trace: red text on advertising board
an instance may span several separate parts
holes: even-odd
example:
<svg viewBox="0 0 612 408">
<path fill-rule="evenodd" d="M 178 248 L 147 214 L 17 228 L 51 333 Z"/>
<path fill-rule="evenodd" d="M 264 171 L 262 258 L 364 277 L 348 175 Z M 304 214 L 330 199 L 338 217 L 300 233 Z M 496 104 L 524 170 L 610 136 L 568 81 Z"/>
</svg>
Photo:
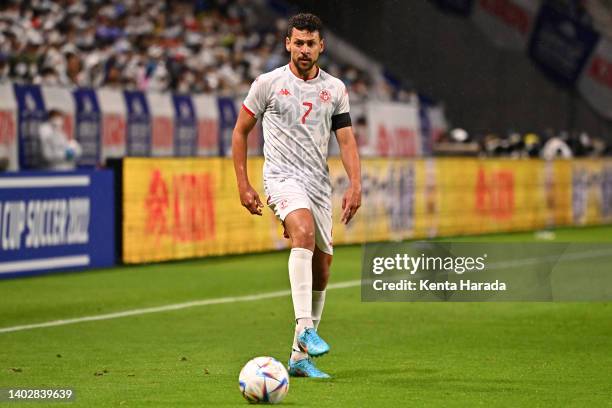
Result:
<svg viewBox="0 0 612 408">
<path fill-rule="evenodd" d="M 154 117 L 152 127 L 152 138 L 153 148 L 171 148 L 173 145 L 173 123 L 171 118 L 167 117 L 159 116 L 161 117 Z"/>
<path fill-rule="evenodd" d="M 215 235 L 215 217 L 213 180 L 211 174 L 206 172 L 196 173 L 186 173 L 175 175 L 169 181 L 165 179 L 159 169 L 154 169 L 150 177 L 148 191 L 144 204 L 146 217 L 145 232 L 154 235 L 158 244 L 161 237 L 169 237 L 178 242 L 197 242 L 212 239 Z"/>
<path fill-rule="evenodd" d="M 175 240 L 183 242 L 197 242 L 213 238 L 215 234 L 215 218 L 213 185 L 212 176 L 208 173 L 192 173 L 190 174 L 181 174 L 173 177 L 173 211 L 174 223 L 173 234 Z"/>
<path fill-rule="evenodd" d="M 118 146 L 125 145 L 125 141 L 126 127 L 125 119 L 120 115 L 116 114 L 108 114 L 103 117 L 102 129 L 103 133 L 103 146 Z"/>
<path fill-rule="evenodd" d="M 13 143 L 16 138 L 16 129 L 14 117 L 12 112 L 8 111 L 0 111 L 0 144 L 9 144 Z"/>
<path fill-rule="evenodd" d="M 488 173 L 481 167 L 478 171 L 475 193 L 475 205 L 476 211 L 482 215 L 488 216 L 495 219 L 508 219 L 512 217 L 514 210 L 514 175 L 512 171 L 508 170 L 495 170 Z"/>
<path fill-rule="evenodd" d="M 168 219 L 169 199 L 168 188 L 159 169 L 155 169 L 151 174 L 147 196 L 144 203 L 146 217 L 145 232 L 156 237 L 156 243 L 158 243 L 160 238 L 168 234 Z"/>
</svg>

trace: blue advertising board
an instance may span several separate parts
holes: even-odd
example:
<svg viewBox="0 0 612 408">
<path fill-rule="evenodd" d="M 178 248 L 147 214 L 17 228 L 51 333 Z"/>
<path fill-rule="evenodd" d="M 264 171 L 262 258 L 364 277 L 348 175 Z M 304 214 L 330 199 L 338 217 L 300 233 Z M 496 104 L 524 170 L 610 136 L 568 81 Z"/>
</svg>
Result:
<svg viewBox="0 0 612 408">
<path fill-rule="evenodd" d="M 75 114 L 76 123 L 75 136 L 82 149 L 82 155 L 77 164 L 87 166 L 94 166 L 99 163 L 101 134 L 101 110 L 94 90 L 89 88 L 78 88 L 73 91 L 76 109 Z"/>
<path fill-rule="evenodd" d="M 94 171 L 56 172 L 49 173 L 29 172 L 0 175 L 0 278 L 111 266 L 115 264 L 115 209 L 113 172 L 109 170 Z"/>
<path fill-rule="evenodd" d="M 127 109 L 127 155 L 134 157 L 147 157 L 151 156 L 152 134 L 151 116 L 146 97 L 144 93 L 140 91 L 124 91 L 124 96 Z"/>
<path fill-rule="evenodd" d="M 540 9 L 529 43 L 529 56 L 542 71 L 552 79 L 565 86 L 573 86 L 577 80 L 585 64 L 599 40 L 599 34 L 591 28 L 575 20 L 552 7 L 543 5 Z"/>
<path fill-rule="evenodd" d="M 429 115 L 429 111 L 432 105 L 427 98 L 419 94 L 419 116 L 420 128 L 422 140 L 422 154 L 426 156 L 432 155 L 433 149 L 433 136 L 432 131 L 433 131 Z"/>
<path fill-rule="evenodd" d="M 40 87 L 35 85 L 26 85 L 14 84 L 14 91 L 18 109 L 18 129 L 19 151 L 19 165 L 21 169 L 30 169 L 35 168 L 40 165 L 41 155 L 41 151 L 39 135 L 39 127 L 47 118 L 47 113 Z"/>
<path fill-rule="evenodd" d="M 219 144 L 220 156 L 231 156 L 231 143 L 233 130 L 238 116 L 238 112 L 235 100 L 228 97 L 218 97 L 219 121 Z"/>
<path fill-rule="evenodd" d="M 192 99 L 190 95 L 183 95 L 173 94 L 172 98 L 175 116 L 174 153 L 174 157 L 182 157 L 197 156 L 197 145 L 198 139 L 197 126 L 197 122 L 195 110 Z"/>
</svg>

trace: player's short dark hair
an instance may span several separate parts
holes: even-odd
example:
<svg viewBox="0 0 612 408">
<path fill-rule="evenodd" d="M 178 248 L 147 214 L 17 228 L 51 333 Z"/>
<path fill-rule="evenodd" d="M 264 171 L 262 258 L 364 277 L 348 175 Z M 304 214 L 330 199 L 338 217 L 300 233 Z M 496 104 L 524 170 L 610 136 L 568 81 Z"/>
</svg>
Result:
<svg viewBox="0 0 612 408">
<path fill-rule="evenodd" d="M 305 30 L 312 33 L 314 32 L 318 32 L 320 38 L 323 38 L 323 31 L 322 33 L 323 25 L 321 19 L 317 16 L 313 14 L 307 13 L 300 13 L 293 16 L 288 20 L 287 33 L 287 37 L 291 37 L 292 32 L 293 28 L 301 31 Z"/>
</svg>

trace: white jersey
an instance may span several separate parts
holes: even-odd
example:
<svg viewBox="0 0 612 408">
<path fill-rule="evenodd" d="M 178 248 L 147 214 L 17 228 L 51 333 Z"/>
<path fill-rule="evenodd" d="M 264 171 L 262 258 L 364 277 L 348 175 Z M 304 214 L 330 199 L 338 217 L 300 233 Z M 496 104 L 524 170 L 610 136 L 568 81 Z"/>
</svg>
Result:
<svg viewBox="0 0 612 408">
<path fill-rule="evenodd" d="M 317 76 L 309 80 L 300 79 L 291 72 L 288 64 L 270 72 L 260 75 L 253 83 L 243 105 L 246 111 L 256 118 L 263 117 L 262 121 L 264 138 L 264 181 L 287 178 L 295 179 L 304 187 L 311 201 L 315 204 L 331 209 L 331 186 L 327 161 L 328 144 L 332 129 L 332 116 L 349 112 L 349 100 L 346 88 L 342 81 L 319 69 Z"/>
</svg>

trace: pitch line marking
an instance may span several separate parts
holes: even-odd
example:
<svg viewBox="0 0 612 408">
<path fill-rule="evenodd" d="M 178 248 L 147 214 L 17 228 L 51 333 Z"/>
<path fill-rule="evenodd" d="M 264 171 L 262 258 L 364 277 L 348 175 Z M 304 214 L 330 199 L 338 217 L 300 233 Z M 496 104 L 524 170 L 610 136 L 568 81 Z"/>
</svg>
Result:
<svg viewBox="0 0 612 408">
<path fill-rule="evenodd" d="M 109 320 L 118 318 L 177 310 L 195 307 L 222 304 L 255 301 L 266 299 L 283 297 L 290 295 L 290 290 L 278 291 L 249 295 L 208 299 L 168 305 L 147 308 L 135 309 L 112 313 L 68 319 L 57 320 L 39 323 L 0 328 L 0 334 L 49 327 L 53 327 L 93 321 Z M 567 253 L 551 256 L 546 256 L 538 258 L 527 258 L 520 260 L 503 261 L 490 264 L 488 269 L 511 268 L 553 261 L 572 261 L 609 256 L 612 253 L 608 250 L 593 250 L 574 253 Z M 326 289 L 339 289 L 359 286 L 362 284 L 362 280 L 353 280 L 329 284 Z"/>
<path fill-rule="evenodd" d="M 273 298 L 278 298 L 290 295 L 290 290 L 283 290 L 250 295 L 207 299 L 181 303 L 146 308 L 127 310 L 119 312 L 68 319 L 57 320 L 39 323 L 0 328 L 0 333 L 5 333 L 21 331 L 41 328 L 61 326 L 79 323 L 114 319 L 118 318 L 170 311 L 178 310 L 196 307 L 232 303 L 247 302 Z M 347 281 L 329 284 L 326 289 L 340 289 L 358 286 L 361 284 L 361 280 Z"/>
</svg>

